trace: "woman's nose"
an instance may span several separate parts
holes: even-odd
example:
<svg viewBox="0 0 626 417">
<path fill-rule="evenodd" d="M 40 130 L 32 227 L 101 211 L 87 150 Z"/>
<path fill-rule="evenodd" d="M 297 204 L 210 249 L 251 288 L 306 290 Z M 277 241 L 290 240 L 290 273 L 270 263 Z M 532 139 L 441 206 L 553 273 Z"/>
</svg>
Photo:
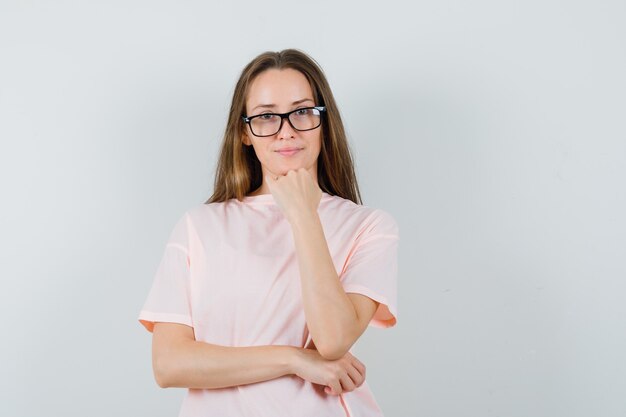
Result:
<svg viewBox="0 0 626 417">
<path fill-rule="evenodd" d="M 282 121 L 282 125 L 278 133 L 277 132 L 278 138 L 292 137 L 294 136 L 296 131 L 295 130 L 291 125 L 288 118 L 284 118 Z"/>
</svg>

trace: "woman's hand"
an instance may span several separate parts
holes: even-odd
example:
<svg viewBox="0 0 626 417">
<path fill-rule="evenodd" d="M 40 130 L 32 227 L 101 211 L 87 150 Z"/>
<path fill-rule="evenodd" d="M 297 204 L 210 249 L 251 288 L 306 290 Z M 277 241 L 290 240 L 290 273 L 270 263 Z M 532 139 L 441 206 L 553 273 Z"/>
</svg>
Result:
<svg viewBox="0 0 626 417">
<path fill-rule="evenodd" d="M 365 380 L 366 374 L 366 366 L 349 352 L 340 359 L 336 360 L 328 360 L 322 357 L 316 349 L 300 348 L 296 356 L 297 358 L 294 364 L 294 373 L 301 378 L 310 382 L 324 386 L 324 392 L 329 395 L 338 395 L 344 392 L 349 392 L 362 385 Z"/>
<path fill-rule="evenodd" d="M 268 175 L 264 177 L 269 189 L 273 196 L 277 204 L 290 222 L 292 222 L 299 216 L 309 216 L 316 213 L 322 196 L 322 192 L 318 185 L 308 170 L 304 168 L 300 168 L 296 170 L 289 170 L 286 175 L 279 175 L 276 179 Z"/>
</svg>

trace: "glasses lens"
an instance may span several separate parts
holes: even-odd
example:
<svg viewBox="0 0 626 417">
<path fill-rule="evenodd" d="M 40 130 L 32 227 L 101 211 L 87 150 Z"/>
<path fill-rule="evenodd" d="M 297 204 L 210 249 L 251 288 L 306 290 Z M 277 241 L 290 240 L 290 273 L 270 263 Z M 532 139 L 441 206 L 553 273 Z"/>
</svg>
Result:
<svg viewBox="0 0 626 417">
<path fill-rule="evenodd" d="M 252 131 L 255 135 L 264 136 L 269 136 L 275 134 L 279 130 L 281 119 L 278 115 L 268 114 L 253 118 L 250 122 L 250 126 Z"/>
<path fill-rule="evenodd" d="M 302 108 L 304 109 L 299 109 L 294 112 L 290 114 L 289 119 L 295 129 L 300 130 L 310 130 L 318 127 L 321 123 L 320 111 L 314 108 Z"/>
</svg>

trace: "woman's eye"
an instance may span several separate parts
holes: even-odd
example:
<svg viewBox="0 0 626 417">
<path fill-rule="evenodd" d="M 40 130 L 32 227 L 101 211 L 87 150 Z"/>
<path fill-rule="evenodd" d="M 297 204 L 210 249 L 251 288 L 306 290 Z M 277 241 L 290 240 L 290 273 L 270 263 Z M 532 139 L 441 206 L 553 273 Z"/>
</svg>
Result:
<svg viewBox="0 0 626 417">
<path fill-rule="evenodd" d="M 269 113 L 267 114 L 263 114 L 258 118 L 264 120 L 268 120 L 272 118 L 273 116 L 274 115 Z"/>
<path fill-rule="evenodd" d="M 300 109 L 296 111 L 296 114 L 301 116 L 306 115 L 309 113 L 310 109 Z"/>
</svg>

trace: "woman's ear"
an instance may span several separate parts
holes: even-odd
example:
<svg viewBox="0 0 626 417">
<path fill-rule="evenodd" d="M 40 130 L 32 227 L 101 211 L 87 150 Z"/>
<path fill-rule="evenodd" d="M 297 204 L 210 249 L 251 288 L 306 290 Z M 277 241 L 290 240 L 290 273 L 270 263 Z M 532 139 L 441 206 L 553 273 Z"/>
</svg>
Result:
<svg viewBox="0 0 626 417">
<path fill-rule="evenodd" d="M 244 145 L 251 145 L 251 143 L 247 134 L 247 133 L 244 132 L 242 136 L 242 141 Z"/>
</svg>

